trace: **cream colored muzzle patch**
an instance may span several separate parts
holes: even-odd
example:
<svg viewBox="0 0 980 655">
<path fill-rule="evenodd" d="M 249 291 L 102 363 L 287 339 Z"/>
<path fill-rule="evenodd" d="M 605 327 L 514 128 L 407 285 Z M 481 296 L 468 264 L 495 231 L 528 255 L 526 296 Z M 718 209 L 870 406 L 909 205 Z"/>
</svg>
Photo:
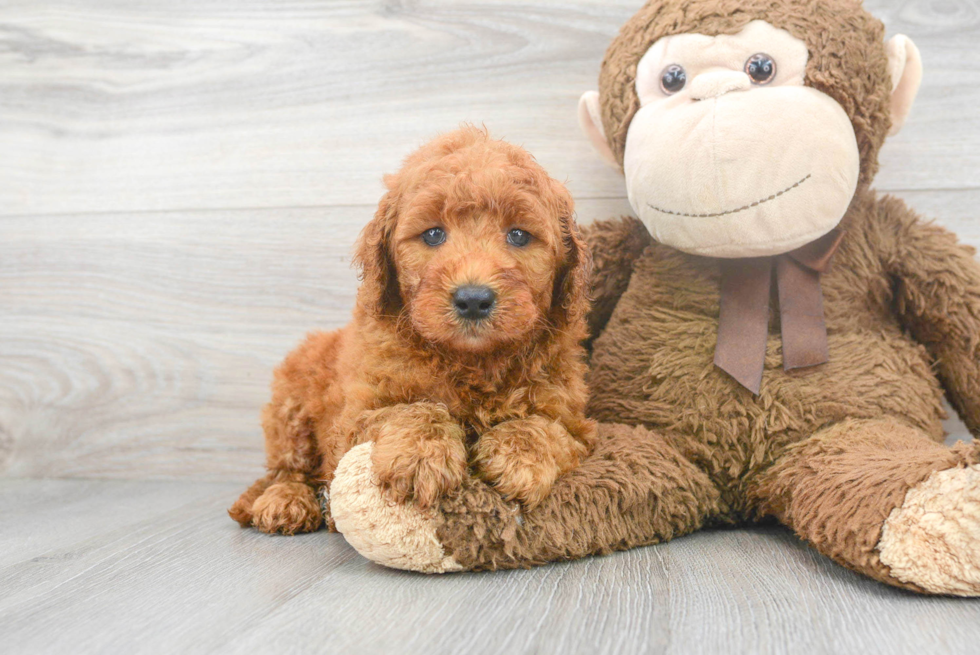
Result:
<svg viewBox="0 0 980 655">
<path fill-rule="evenodd" d="M 629 201 L 657 241 L 692 254 L 728 258 L 779 255 L 821 237 L 839 224 L 856 190 L 861 162 L 854 129 L 846 113 L 833 98 L 805 84 L 808 50 L 805 42 L 762 20 L 754 20 L 736 34 L 711 36 L 694 33 L 667 36 L 654 43 L 637 64 L 635 87 L 641 107 L 633 117 L 627 135 L 623 164 Z M 768 78 L 761 80 L 750 62 L 767 61 Z M 579 111 L 581 120 L 591 119 L 593 111 Z M 663 83 L 670 70 L 670 88 Z M 593 98 L 585 96 L 586 110 Z"/>
<path fill-rule="evenodd" d="M 962 596 L 980 596 L 980 464 L 966 468 L 955 468 L 937 472 L 908 492 L 902 506 L 894 509 L 886 520 L 878 546 L 880 561 L 890 568 L 891 575 L 904 582 L 914 584 L 932 593 Z"/>
<path fill-rule="evenodd" d="M 436 535 L 435 522 L 432 516 L 422 512 L 409 503 L 397 504 L 384 498 L 372 464 L 373 443 L 365 443 L 350 450 L 339 462 L 329 493 L 331 515 L 338 530 L 353 548 L 366 558 L 385 567 L 428 573 L 443 573 L 463 570 L 462 566 L 446 554 Z"/>
<path fill-rule="evenodd" d="M 633 209 L 658 241 L 691 254 L 729 258 L 775 255 L 785 253 L 821 237 L 839 224 L 855 192 L 860 170 L 860 159 L 854 131 L 845 112 L 829 96 L 805 86 L 786 86 L 763 89 L 737 90 L 704 100 L 654 103 L 639 110 L 629 128 L 624 163 L 628 196 Z"/>
</svg>

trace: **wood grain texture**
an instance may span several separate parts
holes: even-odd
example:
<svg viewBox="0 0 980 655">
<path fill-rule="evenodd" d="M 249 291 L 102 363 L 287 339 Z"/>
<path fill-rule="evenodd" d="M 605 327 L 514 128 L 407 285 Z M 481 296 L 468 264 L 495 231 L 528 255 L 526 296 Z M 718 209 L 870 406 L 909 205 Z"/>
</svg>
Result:
<svg viewBox="0 0 980 655">
<path fill-rule="evenodd" d="M 339 328 L 349 315 L 357 282 L 347 255 L 358 230 L 372 213 L 368 207 L 335 209 L 7 218 L 0 221 L 0 413 L 0 432 L 15 445 L 8 466 L 8 475 L 81 476 L 188 476 L 188 462 L 203 479 L 225 479 L 228 473 L 257 473 L 262 463 L 258 413 L 266 398 L 272 367 L 310 330 Z"/>
<path fill-rule="evenodd" d="M 357 282 L 348 257 L 356 234 L 373 213 L 383 176 L 422 141 L 465 120 L 486 124 L 494 134 L 525 145 L 574 192 L 581 222 L 629 212 L 621 177 L 595 157 L 575 124 L 579 94 L 594 87 L 603 50 L 641 0 L 506 0 L 490 3 L 443 0 L 143 0 L 5 0 L 0 3 L 0 651 L 7 652 L 471 652 L 598 653 L 973 652 L 980 641 L 980 603 L 906 595 L 841 569 L 779 528 L 699 533 L 666 545 L 527 571 L 432 578 L 384 570 L 359 558 L 337 534 L 278 539 L 238 529 L 223 511 L 262 467 L 259 419 L 272 369 L 308 330 L 339 328 L 349 317 Z M 878 183 L 980 247 L 980 69 L 976 56 L 980 19 L 977 0 L 869 0 L 866 4 L 894 32 L 911 35 L 923 53 L 927 79 L 905 130 L 885 145 Z M 967 438 L 962 423 L 949 421 L 953 438 Z"/>
<path fill-rule="evenodd" d="M 924 597 L 889 588 L 846 570 L 821 557 L 780 528 L 703 532 L 659 546 L 524 571 L 427 576 L 383 569 L 361 559 L 339 535 L 323 532 L 292 538 L 272 537 L 236 527 L 221 511 L 237 490 L 230 484 L 141 482 L 0 480 L 0 516 L 5 532 L 0 532 L 0 632 L 6 653 L 122 652 L 147 653 L 263 652 L 422 653 L 791 653 L 972 653 L 980 635 L 980 602 Z M 54 510 L 56 498 L 69 500 L 61 512 Z M 64 522 L 63 530 L 51 529 L 51 522 Z"/>
<path fill-rule="evenodd" d="M 638 7 L 638 0 L 600 0 L 473 3 L 462 1 L 324 1 L 214 0 L 190 3 L 48 0 L 41 11 L 35 0 L 7 0 L 0 14 L 0 209 L 0 215 L 217 208 L 315 206 L 375 202 L 380 178 L 421 142 L 466 120 L 486 124 L 495 134 L 525 145 L 580 198 L 622 198 L 622 180 L 590 151 L 576 124 L 576 104 L 581 92 L 594 88 L 603 52 L 621 24 Z M 980 13 L 974 0 L 888 2 L 875 0 L 867 4 L 894 32 L 908 33 L 921 47 L 927 73 L 917 107 L 905 130 L 886 146 L 878 186 L 887 189 L 976 189 L 980 162 L 980 76 L 974 55 L 980 31 Z"/>
<path fill-rule="evenodd" d="M 242 480 L 260 473 L 263 460 L 258 414 L 267 399 L 271 370 L 308 330 L 337 328 L 347 322 L 358 282 L 348 257 L 355 235 L 374 212 L 372 205 L 322 208 L 4 217 L 0 222 L 0 469 L 13 476 Z M 937 214 L 967 242 L 980 245 L 980 223 L 972 217 L 980 203 L 980 191 L 908 192 L 903 196 L 926 216 Z M 584 201 L 578 204 L 581 220 L 626 212 L 621 201 Z M 966 438 L 963 425 L 951 422 L 949 431 Z"/>
</svg>

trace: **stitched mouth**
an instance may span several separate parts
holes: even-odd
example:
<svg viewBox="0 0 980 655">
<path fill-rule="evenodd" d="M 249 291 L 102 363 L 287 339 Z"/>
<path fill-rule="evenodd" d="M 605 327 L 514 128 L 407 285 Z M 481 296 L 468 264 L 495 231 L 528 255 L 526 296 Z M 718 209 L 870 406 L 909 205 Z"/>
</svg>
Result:
<svg viewBox="0 0 980 655">
<path fill-rule="evenodd" d="M 762 199 L 738 208 L 716 213 L 709 213 L 697 214 L 673 211 L 664 209 L 656 206 L 650 203 L 647 203 L 650 208 L 664 214 L 684 217 L 705 218 L 717 217 L 735 214 L 758 206 L 771 201 L 781 196 L 798 187 L 808 180 L 812 174 L 807 175 L 792 185 L 780 191 Z"/>
</svg>

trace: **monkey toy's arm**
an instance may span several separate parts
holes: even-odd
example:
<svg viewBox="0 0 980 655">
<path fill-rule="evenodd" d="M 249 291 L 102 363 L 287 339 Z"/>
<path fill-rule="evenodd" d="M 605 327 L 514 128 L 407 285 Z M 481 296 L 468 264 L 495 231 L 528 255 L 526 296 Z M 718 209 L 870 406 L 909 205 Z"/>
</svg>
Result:
<svg viewBox="0 0 980 655">
<path fill-rule="evenodd" d="M 646 227 L 636 218 L 625 216 L 620 218 L 596 221 L 582 228 L 583 235 L 591 251 L 593 260 L 593 271 L 591 289 L 592 307 L 588 316 L 589 342 L 596 338 L 604 328 L 621 296 L 625 292 L 631 277 L 634 262 L 652 241 Z"/>
<path fill-rule="evenodd" d="M 980 265 L 974 257 L 975 251 L 972 247 L 958 243 L 955 235 L 940 226 L 924 221 L 897 198 L 885 197 L 878 201 L 877 209 L 886 254 L 885 267 L 893 279 L 896 307 L 902 321 L 916 339 L 927 348 L 935 360 L 938 373 L 950 401 L 974 436 L 980 434 Z"/>
</svg>

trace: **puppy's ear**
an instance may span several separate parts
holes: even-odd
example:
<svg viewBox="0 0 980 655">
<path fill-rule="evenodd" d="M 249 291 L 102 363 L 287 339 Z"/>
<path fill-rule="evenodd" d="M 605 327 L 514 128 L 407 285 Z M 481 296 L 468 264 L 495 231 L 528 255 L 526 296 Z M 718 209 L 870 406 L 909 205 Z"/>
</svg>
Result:
<svg viewBox="0 0 980 655">
<path fill-rule="evenodd" d="M 552 323 L 559 329 L 564 329 L 577 323 L 584 325 L 584 320 L 589 310 L 589 292 L 592 264 L 591 252 L 581 235 L 573 218 L 574 204 L 570 195 L 563 185 L 552 181 L 560 223 L 563 257 L 554 284 L 551 312 Z"/>
<path fill-rule="evenodd" d="M 362 282 L 358 292 L 358 302 L 379 318 L 392 317 L 397 316 L 402 307 L 402 302 L 391 244 L 392 235 L 397 219 L 397 203 L 393 197 L 393 193 L 389 191 L 381 200 L 375 216 L 365 227 L 359 237 L 354 256 L 354 263 L 360 270 L 359 277 Z"/>
</svg>

